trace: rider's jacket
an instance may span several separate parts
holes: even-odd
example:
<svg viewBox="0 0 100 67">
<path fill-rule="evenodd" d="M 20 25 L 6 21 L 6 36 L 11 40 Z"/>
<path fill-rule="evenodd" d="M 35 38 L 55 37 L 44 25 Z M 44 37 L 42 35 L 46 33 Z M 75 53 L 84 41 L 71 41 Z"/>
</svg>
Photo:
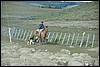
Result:
<svg viewBox="0 0 100 67">
<path fill-rule="evenodd" d="M 44 29 L 44 25 L 43 24 L 39 24 L 38 28 L 40 29 Z"/>
</svg>

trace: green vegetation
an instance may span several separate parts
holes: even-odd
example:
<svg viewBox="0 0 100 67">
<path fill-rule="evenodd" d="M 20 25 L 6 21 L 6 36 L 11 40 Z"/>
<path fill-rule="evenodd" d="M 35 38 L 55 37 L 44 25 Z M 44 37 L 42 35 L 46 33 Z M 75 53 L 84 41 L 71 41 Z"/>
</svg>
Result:
<svg viewBox="0 0 100 67">
<path fill-rule="evenodd" d="M 70 45 L 72 40 L 72 36 L 74 32 L 75 34 L 75 38 L 76 38 L 79 32 L 80 36 L 82 36 L 82 33 L 85 32 L 86 32 L 85 41 L 84 39 L 83 46 L 85 46 L 86 42 L 87 34 L 90 34 L 89 44 L 88 44 L 90 47 L 87 48 L 91 48 L 92 34 L 95 34 L 95 41 L 94 46 L 96 47 L 98 46 L 99 32 L 99 1 L 95 2 L 88 3 L 78 6 L 66 9 L 53 9 L 47 8 L 35 7 L 31 5 L 28 5 L 23 3 L 11 1 L 1 1 L 1 28 L 5 27 L 9 27 L 13 28 L 14 27 L 20 29 L 28 30 L 32 30 L 32 31 L 36 30 L 38 26 L 37 26 L 40 22 L 42 20 L 48 23 L 43 23 L 47 25 L 48 25 L 49 31 L 50 32 L 56 32 L 60 33 L 57 35 L 60 36 L 61 31 L 63 34 L 61 40 L 62 42 L 62 39 L 64 35 L 64 33 L 67 33 L 67 38 L 66 36 L 64 44 L 66 45 L 61 45 L 61 43 L 60 44 L 56 46 L 56 45 L 53 40 L 53 42 L 55 44 L 48 44 L 43 47 L 44 49 L 48 49 L 49 51 L 56 52 L 60 51 L 62 49 L 67 49 L 71 51 L 71 53 L 77 52 L 79 53 L 84 52 L 82 53 L 87 53 L 91 56 L 93 57 L 97 57 L 98 55 L 98 53 L 85 50 L 88 49 L 86 48 L 81 48 L 77 47 L 73 48 L 68 48 L 68 46 L 66 44 L 67 39 L 69 32 L 71 35 L 71 39 L 70 37 L 68 45 Z M 26 45 L 26 43 L 25 41 L 13 38 L 12 37 L 12 42 L 18 43 L 22 46 L 31 48 L 29 47 L 41 48 L 41 44 L 40 46 L 34 45 L 30 46 Z M 5 36 L 1 36 L 1 40 L 3 40 L 9 42 L 9 38 Z M 79 42 L 78 42 L 77 46 L 81 43 Z M 57 37 L 57 40 L 59 40 L 59 37 Z M 88 20 L 91 22 L 86 22 Z M 75 44 L 75 41 L 72 42 L 74 42 L 73 45 Z M 79 38 L 80 40 L 82 39 L 80 38 Z M 97 22 L 94 21 L 96 20 Z M 54 40 L 55 38 L 52 39 Z M 51 34 L 50 36 L 52 36 Z M 85 22 L 82 22 L 83 21 Z M 64 25 L 66 26 L 63 26 Z"/>
<path fill-rule="evenodd" d="M 73 20 L 71 19 L 76 20 L 98 20 L 99 18 L 98 13 L 99 15 L 99 2 L 97 2 L 99 1 L 95 2 L 83 4 L 79 6 L 70 8 L 67 10 L 62 10 L 64 11 L 62 15 L 62 19 L 63 18 L 70 20 Z"/>
<path fill-rule="evenodd" d="M 86 34 L 90 34 L 91 35 L 90 39 L 92 39 L 92 35 L 93 33 L 96 34 L 96 45 L 98 40 L 99 34 L 99 27 L 98 29 L 99 25 L 98 26 L 99 22 L 95 22 L 95 20 L 98 21 L 99 17 L 99 3 L 98 1 L 84 4 L 70 8 L 64 9 L 53 9 L 47 8 L 35 7 L 31 5 L 28 5 L 24 3 L 11 1 L 2 1 L 1 4 L 1 25 L 5 27 L 15 27 L 21 29 L 29 30 L 33 30 L 33 31 L 37 29 L 38 28 L 37 24 L 38 25 L 42 19 L 45 22 L 47 22 L 47 24 L 49 27 L 49 32 L 57 32 L 62 33 L 60 32 L 65 33 L 71 33 L 71 34 L 75 33 L 77 37 L 78 32 L 79 34 L 83 34 L 81 33 L 86 32 Z M 70 38 L 69 43 L 71 43 L 71 39 Z M 87 20 L 91 22 L 86 22 Z M 82 22 L 83 21 L 85 22 Z"/>
<path fill-rule="evenodd" d="M 8 15 L 8 19 L 9 17 L 14 18 L 13 16 L 16 16 L 15 19 L 20 19 L 18 20 L 22 19 L 23 20 L 22 18 L 24 18 L 24 20 L 97 20 L 99 19 L 99 14 L 98 16 L 99 12 L 99 3 L 98 1 L 94 2 L 96 1 L 90 3 L 82 4 L 78 6 L 66 9 L 54 9 L 46 8 L 34 7 L 31 5 L 27 5 L 23 3 L 17 2 L 3 2 L 2 0 L 1 5 L 1 15 L 4 16 Z"/>
</svg>

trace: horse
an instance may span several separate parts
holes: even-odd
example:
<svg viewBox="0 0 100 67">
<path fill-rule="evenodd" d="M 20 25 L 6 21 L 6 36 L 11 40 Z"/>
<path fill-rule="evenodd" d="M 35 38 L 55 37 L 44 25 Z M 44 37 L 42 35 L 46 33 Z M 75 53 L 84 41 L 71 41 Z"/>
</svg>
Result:
<svg viewBox="0 0 100 67">
<path fill-rule="evenodd" d="M 46 44 L 46 35 L 48 31 L 48 27 L 46 25 L 46 27 L 41 33 L 40 31 L 40 35 L 38 31 L 35 31 L 33 35 L 34 37 L 34 41 L 33 39 L 34 43 L 36 42 L 39 42 L 40 43 L 41 41 L 42 45 L 44 41 Z"/>
</svg>

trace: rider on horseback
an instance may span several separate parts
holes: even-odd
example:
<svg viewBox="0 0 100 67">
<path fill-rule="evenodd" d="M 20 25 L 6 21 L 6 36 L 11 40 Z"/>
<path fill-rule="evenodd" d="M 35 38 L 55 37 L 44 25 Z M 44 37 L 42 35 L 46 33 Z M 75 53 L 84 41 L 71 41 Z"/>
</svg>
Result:
<svg viewBox="0 0 100 67">
<path fill-rule="evenodd" d="M 39 25 L 37 31 L 39 34 L 40 36 L 40 34 L 45 28 L 44 23 L 43 25 L 43 20 L 40 25 L 39 23 Z"/>
</svg>

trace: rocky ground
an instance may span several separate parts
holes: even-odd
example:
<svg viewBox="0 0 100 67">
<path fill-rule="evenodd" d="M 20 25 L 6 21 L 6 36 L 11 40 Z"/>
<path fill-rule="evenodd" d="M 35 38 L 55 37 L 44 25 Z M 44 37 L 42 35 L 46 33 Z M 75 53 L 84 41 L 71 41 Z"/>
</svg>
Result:
<svg viewBox="0 0 100 67">
<path fill-rule="evenodd" d="M 47 49 L 44 50 L 40 49 L 36 49 L 32 47 L 31 48 L 27 47 L 24 47 L 20 46 L 20 44 L 12 42 L 13 43 L 7 42 L 2 40 L 1 43 L 1 66 L 99 66 L 99 57 L 97 58 L 93 58 L 87 54 L 85 53 L 72 53 L 72 55 L 70 51 L 65 49 L 61 49 L 59 52 L 55 53 L 51 52 Z"/>
</svg>

